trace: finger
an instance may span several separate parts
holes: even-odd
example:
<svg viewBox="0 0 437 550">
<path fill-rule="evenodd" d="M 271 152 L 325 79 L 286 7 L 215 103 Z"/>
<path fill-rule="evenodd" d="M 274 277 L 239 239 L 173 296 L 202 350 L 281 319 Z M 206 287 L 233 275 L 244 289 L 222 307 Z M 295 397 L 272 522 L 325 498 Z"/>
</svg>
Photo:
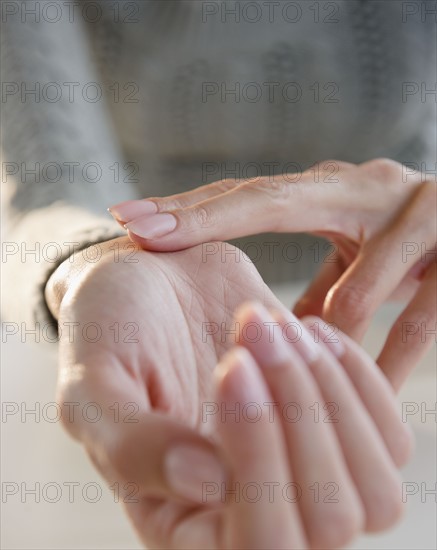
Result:
<svg viewBox="0 0 437 550">
<path fill-rule="evenodd" d="M 277 549 L 306 548 L 306 543 L 299 517 L 297 505 L 284 500 L 282 490 L 291 480 L 286 457 L 285 445 L 279 422 L 269 422 L 268 410 L 263 404 L 272 402 L 272 398 L 256 364 L 247 350 L 237 347 L 223 358 L 216 372 L 216 398 L 221 410 L 236 411 L 248 404 L 256 404 L 262 412 L 258 422 L 250 422 L 248 415 L 227 414 L 217 425 L 225 455 L 229 463 L 232 474 L 232 484 L 226 488 L 229 492 L 223 495 L 230 501 L 225 512 L 223 540 L 223 547 L 235 549 L 258 549 L 273 548 Z M 278 489 L 272 494 L 272 486 Z M 236 495 L 232 495 L 231 490 L 237 491 Z M 250 489 L 256 490 L 256 494 L 251 493 Z"/>
<path fill-rule="evenodd" d="M 214 550 L 223 548 L 220 542 L 222 526 L 222 510 L 219 506 L 211 507 L 196 505 L 189 506 L 186 502 L 182 503 L 167 499 L 142 497 L 134 500 L 131 495 L 123 503 L 129 517 L 146 549 L 180 550 L 184 549 L 197 550 Z"/>
<path fill-rule="evenodd" d="M 205 200 L 227 192 L 241 184 L 241 181 L 229 179 L 215 182 L 185 192 L 172 195 L 165 197 L 152 197 L 142 200 L 130 200 L 111 206 L 108 210 L 115 219 L 124 225 L 125 224 L 139 217 L 157 213 L 159 211 L 169 211 L 177 209 L 183 209 Z"/>
<path fill-rule="evenodd" d="M 362 339 L 376 310 L 392 293 L 408 272 L 422 256 L 422 251 L 434 248 L 436 243 L 434 213 L 423 211 L 435 206 L 435 188 L 424 184 L 417 191 L 412 201 L 390 227 L 367 242 L 356 259 L 329 292 L 324 305 L 323 316 L 328 322 L 336 324 L 341 330 L 358 341 Z"/>
<path fill-rule="evenodd" d="M 80 382 L 68 384 L 67 393 L 61 391 L 63 403 L 92 404 L 89 416 L 99 413 L 97 421 L 88 421 L 84 415 L 75 415 L 67 427 L 72 434 L 83 442 L 92 460 L 110 482 L 118 481 L 121 489 L 125 488 L 137 496 L 166 497 L 193 502 L 203 502 L 202 490 L 204 478 L 221 483 L 225 478 L 225 471 L 211 443 L 196 432 L 173 419 L 169 415 L 153 411 L 150 404 L 138 390 L 137 384 L 113 358 L 96 356 L 84 367 L 76 364 L 75 370 L 82 373 Z M 64 422 L 71 407 L 64 406 Z"/>
<path fill-rule="evenodd" d="M 225 548 L 222 543 L 223 533 L 223 512 L 221 509 L 199 508 L 189 515 L 185 514 L 181 521 L 175 526 L 172 536 L 172 548 L 178 549 L 203 550 L 215 550 Z M 168 545 L 162 548 L 168 548 Z"/>
<path fill-rule="evenodd" d="M 335 430 L 351 475 L 362 501 L 366 517 L 365 527 L 369 531 L 378 531 L 394 524 L 399 518 L 402 512 L 401 483 L 392 459 L 376 426 L 360 399 L 359 395 L 331 350 L 335 349 L 337 355 L 343 355 L 341 341 L 329 347 L 320 338 L 317 347 L 319 354 L 308 365 L 326 403 L 325 413 L 320 411 L 324 421 L 331 421 Z M 287 317 L 283 318 L 284 325 L 291 316 L 288 312 Z"/>
<path fill-rule="evenodd" d="M 333 257 L 332 262 L 324 263 L 322 267 L 302 296 L 297 302 L 293 308 L 293 313 L 300 318 L 306 315 L 322 316 L 323 306 L 326 296 L 331 287 L 336 283 L 343 273 L 343 266 L 337 254 Z"/>
<path fill-rule="evenodd" d="M 354 386 L 363 404 L 381 435 L 394 463 L 399 467 L 404 465 L 411 455 L 413 442 L 412 434 L 407 425 L 401 422 L 398 405 L 392 387 L 378 366 L 361 347 L 349 337 L 333 327 L 328 325 L 320 318 L 309 316 L 302 319 L 302 323 L 306 326 L 316 339 L 320 340 L 329 346 L 338 343 L 344 348 L 340 361 L 345 372 Z"/>
<path fill-rule="evenodd" d="M 408 375 L 414 367 L 436 341 L 437 303 L 437 263 L 433 263 L 428 269 L 417 292 L 412 300 L 397 319 L 392 327 L 382 350 L 377 360 L 378 364 L 397 392 Z"/>
<path fill-rule="evenodd" d="M 340 233 L 343 217 L 339 213 L 344 210 L 346 192 L 343 186 L 324 186 L 309 182 L 291 183 L 281 177 L 270 180 L 266 178 L 256 182 L 244 183 L 228 191 L 185 208 L 139 217 L 126 224 L 130 238 L 145 248 L 152 250 L 168 251 L 181 249 L 201 243 L 217 240 L 224 240 L 271 231 L 276 232 L 292 232 L 324 231 Z M 309 216 L 308 212 L 317 209 L 317 216 Z"/>
<path fill-rule="evenodd" d="M 260 181 L 262 186 L 271 181 L 272 175 L 269 179 L 260 177 L 256 179 L 254 178 L 224 179 L 204 185 L 188 191 L 164 197 L 152 197 L 142 200 L 129 200 L 109 207 L 108 210 L 119 223 L 123 225 L 141 216 L 145 216 L 159 212 L 176 210 L 186 208 L 195 204 L 228 192 L 243 184 L 250 184 Z M 335 161 L 325 161 L 316 164 L 305 173 L 307 175 L 311 174 L 314 182 L 324 181 L 331 182 L 337 182 L 337 179 L 331 179 L 332 175 L 336 173 L 340 170 L 349 170 L 355 166 L 350 163 Z M 299 173 L 297 177 L 295 174 L 285 174 L 284 179 L 291 184 L 295 184 L 303 175 Z"/>
<path fill-rule="evenodd" d="M 363 509 L 346 465 L 332 425 L 318 421 L 314 416 L 315 407 L 323 407 L 324 402 L 318 388 L 301 355 L 283 339 L 282 331 L 274 330 L 274 325 L 279 326 L 263 306 L 256 304 L 248 304 L 241 307 L 235 315 L 240 327 L 240 335 L 242 342 L 250 351 L 260 366 L 276 405 L 275 410 L 283 429 L 294 479 L 298 485 L 299 506 L 309 544 L 313 548 L 339 548 L 349 542 L 360 530 L 364 522 Z M 337 493 L 334 501 L 329 498 L 330 491 Z M 251 331 L 256 333 L 256 338 L 251 335 Z M 312 342 L 314 348 L 318 347 Z"/>
</svg>

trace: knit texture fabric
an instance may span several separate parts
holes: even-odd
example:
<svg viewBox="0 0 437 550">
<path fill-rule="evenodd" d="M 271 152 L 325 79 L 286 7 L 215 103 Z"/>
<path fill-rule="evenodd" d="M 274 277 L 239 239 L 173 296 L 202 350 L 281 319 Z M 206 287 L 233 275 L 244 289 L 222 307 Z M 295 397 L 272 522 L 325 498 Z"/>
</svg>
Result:
<svg viewBox="0 0 437 550">
<path fill-rule="evenodd" d="M 138 1 L 115 2 L 62 2 L 56 12 L 52 2 L 16 2 L 17 11 L 2 7 L 2 137 L 4 201 L 7 213 L 5 239 L 17 253 L 10 253 L 5 264 L 5 282 L 20 290 L 5 296 L 4 307 L 7 319 L 29 319 L 34 315 L 43 322 L 49 322 L 41 291 L 48 276 L 71 251 L 71 241 L 77 248 L 124 234 L 106 213 L 107 207 L 123 200 L 171 194 L 226 177 L 246 178 L 304 170 L 319 160 L 332 159 L 360 162 L 381 156 L 436 169 L 436 101 L 430 90 L 436 90 L 436 35 L 435 2 L 369 1 L 302 2 Z M 273 263 L 265 253 L 256 265 L 268 282 L 309 276 L 316 267 L 309 237 L 273 235 L 267 240 L 278 242 L 280 251 L 291 241 L 299 243 L 304 255 L 298 264 L 282 253 Z M 259 243 L 246 251 L 258 254 L 266 238 L 239 239 L 240 243 Z M 48 253 L 48 243 L 57 243 L 56 252 Z M 39 255 L 22 254 L 32 248 L 40 251 Z"/>
</svg>

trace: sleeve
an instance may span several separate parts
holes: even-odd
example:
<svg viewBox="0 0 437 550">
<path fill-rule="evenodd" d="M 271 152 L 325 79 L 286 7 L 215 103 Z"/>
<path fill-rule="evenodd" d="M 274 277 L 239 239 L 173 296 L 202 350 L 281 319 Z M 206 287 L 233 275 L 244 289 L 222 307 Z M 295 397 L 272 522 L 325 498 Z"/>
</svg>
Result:
<svg viewBox="0 0 437 550">
<path fill-rule="evenodd" d="M 2 316 L 10 321 L 29 323 L 54 323 L 44 299 L 44 286 L 50 275 L 71 254 L 93 244 L 114 238 L 125 233 L 110 217 L 106 210 L 109 205 L 134 197 L 137 191 L 132 183 L 126 183 L 119 173 L 123 168 L 123 161 L 107 109 L 98 76 L 94 66 L 84 22 L 79 17 L 71 18 L 66 11 L 56 22 L 44 16 L 44 7 L 51 8 L 45 1 L 13 3 L 15 9 L 3 14 L 1 59 L 2 63 L 2 134 L 3 280 L 9 291 L 4 293 Z M 21 11 L 32 6 L 37 15 Z M 72 2 L 63 2 L 64 9 Z"/>
</svg>

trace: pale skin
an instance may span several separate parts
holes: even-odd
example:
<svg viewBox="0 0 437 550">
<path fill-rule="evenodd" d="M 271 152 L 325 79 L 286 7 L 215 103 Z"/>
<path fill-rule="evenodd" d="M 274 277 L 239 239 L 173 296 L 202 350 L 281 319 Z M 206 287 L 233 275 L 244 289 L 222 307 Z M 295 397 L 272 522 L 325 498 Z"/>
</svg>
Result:
<svg viewBox="0 0 437 550">
<path fill-rule="evenodd" d="M 70 423 L 63 414 L 65 428 L 84 445 L 95 465 L 110 483 L 137 487 L 136 502 L 125 502 L 125 508 L 141 540 L 150 548 L 339 548 L 363 530 L 376 531 L 389 527 L 400 517 L 402 506 L 398 468 L 406 462 L 411 450 L 411 436 L 398 415 L 393 389 L 377 365 L 348 337 L 339 332 L 337 347 L 306 337 L 290 343 L 279 335 L 270 341 L 266 327 L 298 323 L 304 334 L 304 325 L 325 324 L 321 319 L 307 318 L 300 322 L 278 302 L 249 261 L 238 262 L 231 255 L 223 262 L 220 254 L 204 259 L 202 245 L 165 255 L 136 247 L 134 256 L 127 237 L 101 244 L 102 258 L 96 263 L 87 262 L 80 252 L 62 264 L 50 279 L 46 289 L 47 303 L 62 327 L 67 323 L 98 323 L 104 336 L 94 343 L 78 336 L 71 340 L 63 330 L 60 345 L 58 402 L 100 403 L 104 417 L 94 424 L 76 415 Z M 258 501 L 221 499 L 222 491 L 206 500 L 202 483 L 179 483 L 169 469 L 179 451 L 179 462 L 190 459 L 185 472 L 207 472 L 202 480 L 222 489 L 222 484 L 275 483 L 281 488 L 292 481 L 302 488 L 302 496 L 294 503 L 282 497 L 280 490 L 272 501 L 267 490 Z M 279 413 L 271 422 L 266 410 L 258 423 L 215 418 L 216 434 L 212 438 L 201 416 L 203 402 L 212 402 L 232 408 L 244 403 L 298 402 L 305 412 L 299 422 L 290 423 Z M 232 326 L 234 313 L 240 327 L 237 341 L 223 339 L 220 331 L 205 340 L 204 322 Z M 337 423 L 316 422 L 310 406 L 327 402 L 338 404 Z M 309 487 L 331 483 L 339 489 L 334 503 L 317 502 Z M 136 404 L 135 422 L 114 421 L 113 404 Z M 241 328 L 255 322 L 262 330 L 260 339 L 254 343 Z M 124 339 L 123 327 L 128 323 L 138 326 L 138 334 Z M 112 328 L 116 322 L 122 328 L 117 339 Z M 200 452 L 210 468 L 201 470 Z M 120 255 L 114 260 L 114 245 L 119 244 Z"/>
<path fill-rule="evenodd" d="M 109 208 L 115 219 L 125 226 L 131 239 L 147 250 L 160 251 L 178 250 L 211 240 L 224 240 L 266 232 L 308 232 L 326 237 L 335 244 L 336 249 L 294 308 L 296 316 L 317 315 L 334 324 L 357 341 L 361 341 L 377 309 L 389 298 L 401 299 L 407 306 L 392 327 L 377 362 L 397 390 L 435 340 L 437 313 L 437 193 L 435 179 L 388 159 L 376 159 L 358 165 L 334 160 L 322 162 L 300 175 L 278 176 L 246 181 L 224 180 L 180 194 L 167 197 L 153 197 L 145 201 L 128 201 Z"/>
</svg>

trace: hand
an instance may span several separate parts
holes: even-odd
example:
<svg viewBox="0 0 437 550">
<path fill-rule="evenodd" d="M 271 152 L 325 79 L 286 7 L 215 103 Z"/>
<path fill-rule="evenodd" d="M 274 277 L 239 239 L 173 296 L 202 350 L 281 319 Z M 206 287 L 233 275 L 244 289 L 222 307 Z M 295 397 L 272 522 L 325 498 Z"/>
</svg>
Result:
<svg viewBox="0 0 437 550">
<path fill-rule="evenodd" d="M 149 546 L 187 548 L 177 527 L 196 513 L 202 501 L 202 475 L 219 484 L 224 477 L 224 469 L 210 440 L 203 435 L 207 426 L 202 421 L 202 404 L 211 399 L 213 368 L 229 345 L 219 332 L 220 323 L 231 324 L 233 310 L 244 300 L 260 298 L 272 306 L 278 303 L 248 258 L 228 256 L 223 264 L 220 253 L 205 260 L 202 246 L 171 254 L 146 253 L 126 237 L 97 245 L 101 258 L 93 263 L 85 259 L 96 257 L 96 249 L 86 253 L 79 252 L 61 265 L 48 282 L 46 293 L 48 305 L 60 324 L 60 366 L 58 382 L 58 400 L 63 408 L 62 418 L 69 433 L 84 444 L 93 462 L 113 487 L 119 487 L 120 496 L 142 540 Z M 89 421 L 99 412 L 103 415 L 97 422 Z M 87 415 L 86 403 L 97 404 L 98 410 L 91 406 Z M 71 403 L 80 403 L 78 409 L 71 409 Z"/>
<path fill-rule="evenodd" d="M 299 317 L 309 314 L 320 315 L 358 341 L 362 339 L 378 307 L 388 298 L 399 298 L 410 302 L 393 325 L 377 362 L 397 390 L 412 368 L 431 345 L 436 327 L 437 295 L 436 211 L 437 192 L 435 183 L 397 163 L 386 159 L 378 159 L 358 165 L 335 161 L 323 162 L 298 176 L 290 174 L 240 183 L 232 180 L 220 181 L 185 193 L 163 198 L 152 198 L 146 201 L 127 201 L 110 209 L 115 218 L 127 227 L 130 238 L 145 249 L 159 251 L 179 250 L 196 244 L 213 240 L 223 240 L 270 231 L 279 232 L 309 232 L 329 238 L 336 247 L 335 258 L 331 255 L 294 309 Z"/>
<path fill-rule="evenodd" d="M 334 337 L 323 332 L 324 322 L 317 318 L 306 318 L 303 325 L 287 310 L 267 312 L 260 304 L 242 306 L 235 316 L 239 327 L 238 341 L 247 351 L 237 346 L 223 358 L 217 370 L 218 387 L 216 391 L 218 428 L 225 454 L 233 476 L 221 493 L 233 490 L 241 500 L 224 510 L 225 522 L 220 522 L 229 548 L 342 548 L 361 529 L 376 531 L 393 524 L 402 511 L 401 488 L 396 467 L 405 463 L 411 447 L 411 440 L 397 413 L 393 392 L 383 374 L 358 345 L 341 332 Z M 319 407 L 324 411 L 324 418 L 312 415 Z M 305 326 L 314 334 L 314 342 Z M 291 495 L 285 489 L 292 486 Z"/>
<path fill-rule="evenodd" d="M 85 262 L 79 252 L 72 263 L 65 262 L 48 282 L 47 297 L 53 313 L 58 317 L 61 332 L 58 400 L 63 407 L 64 426 L 85 446 L 94 463 L 111 484 L 118 483 L 121 498 L 144 544 L 162 548 L 214 548 L 255 547 L 250 525 L 262 531 L 263 540 L 274 540 L 273 526 L 282 527 L 284 547 L 328 546 L 334 547 L 353 536 L 362 525 L 372 530 L 389 526 L 398 516 L 400 508 L 394 464 L 403 464 L 408 453 L 408 438 L 394 413 L 393 398 L 381 375 L 354 347 L 345 364 L 356 368 L 358 385 L 368 372 L 367 388 L 373 388 L 365 400 L 340 380 L 338 387 L 318 400 L 337 400 L 342 411 L 343 440 L 335 445 L 331 425 L 322 423 L 306 426 L 317 438 L 301 438 L 303 433 L 289 431 L 299 444 L 293 458 L 313 465 L 325 455 L 322 480 L 339 484 L 341 498 L 338 508 L 312 506 L 307 494 L 294 512 L 281 501 L 277 502 L 278 515 L 271 525 L 259 522 L 260 507 L 239 503 L 221 503 L 221 491 L 205 500 L 204 482 L 219 488 L 227 479 L 265 481 L 266 467 L 271 478 L 285 481 L 291 479 L 280 441 L 278 424 L 264 425 L 260 438 L 266 436 L 267 445 L 243 424 L 219 423 L 220 440 L 214 443 L 202 418 L 202 406 L 211 401 L 213 370 L 220 355 L 231 346 L 220 329 L 231 325 L 233 309 L 244 300 L 262 296 L 265 304 L 291 316 L 275 299 L 248 260 L 236 265 L 235 257 L 227 256 L 224 264 L 220 254 L 202 261 L 202 246 L 171 254 L 157 254 L 140 250 L 124 238 L 101 244 L 102 258 L 96 263 Z M 251 381 L 236 392 L 231 380 L 242 373 L 230 367 L 229 374 L 216 382 L 216 402 L 244 401 L 246 391 L 259 391 L 259 375 L 253 369 Z M 306 405 L 318 395 L 314 382 L 308 383 L 309 373 L 300 373 L 291 381 L 282 374 L 283 388 L 291 387 L 287 398 Z M 96 423 L 81 414 L 72 415 L 68 403 L 96 403 L 103 415 Z M 351 421 L 367 450 L 365 463 L 353 452 L 356 447 L 347 424 Z M 331 358 L 313 363 L 315 369 L 329 373 L 342 368 Z M 303 467 L 293 480 L 304 486 L 314 475 Z M 250 463 L 242 460 L 244 442 L 254 451 Z M 263 369 L 264 364 L 256 347 L 250 351 Z M 279 379 L 267 383 L 270 391 L 278 392 Z M 302 370 L 302 363 L 294 352 L 290 360 Z M 299 447 L 314 441 L 318 444 L 307 449 Z M 66 329 L 75 325 L 75 337 Z"/>
</svg>

